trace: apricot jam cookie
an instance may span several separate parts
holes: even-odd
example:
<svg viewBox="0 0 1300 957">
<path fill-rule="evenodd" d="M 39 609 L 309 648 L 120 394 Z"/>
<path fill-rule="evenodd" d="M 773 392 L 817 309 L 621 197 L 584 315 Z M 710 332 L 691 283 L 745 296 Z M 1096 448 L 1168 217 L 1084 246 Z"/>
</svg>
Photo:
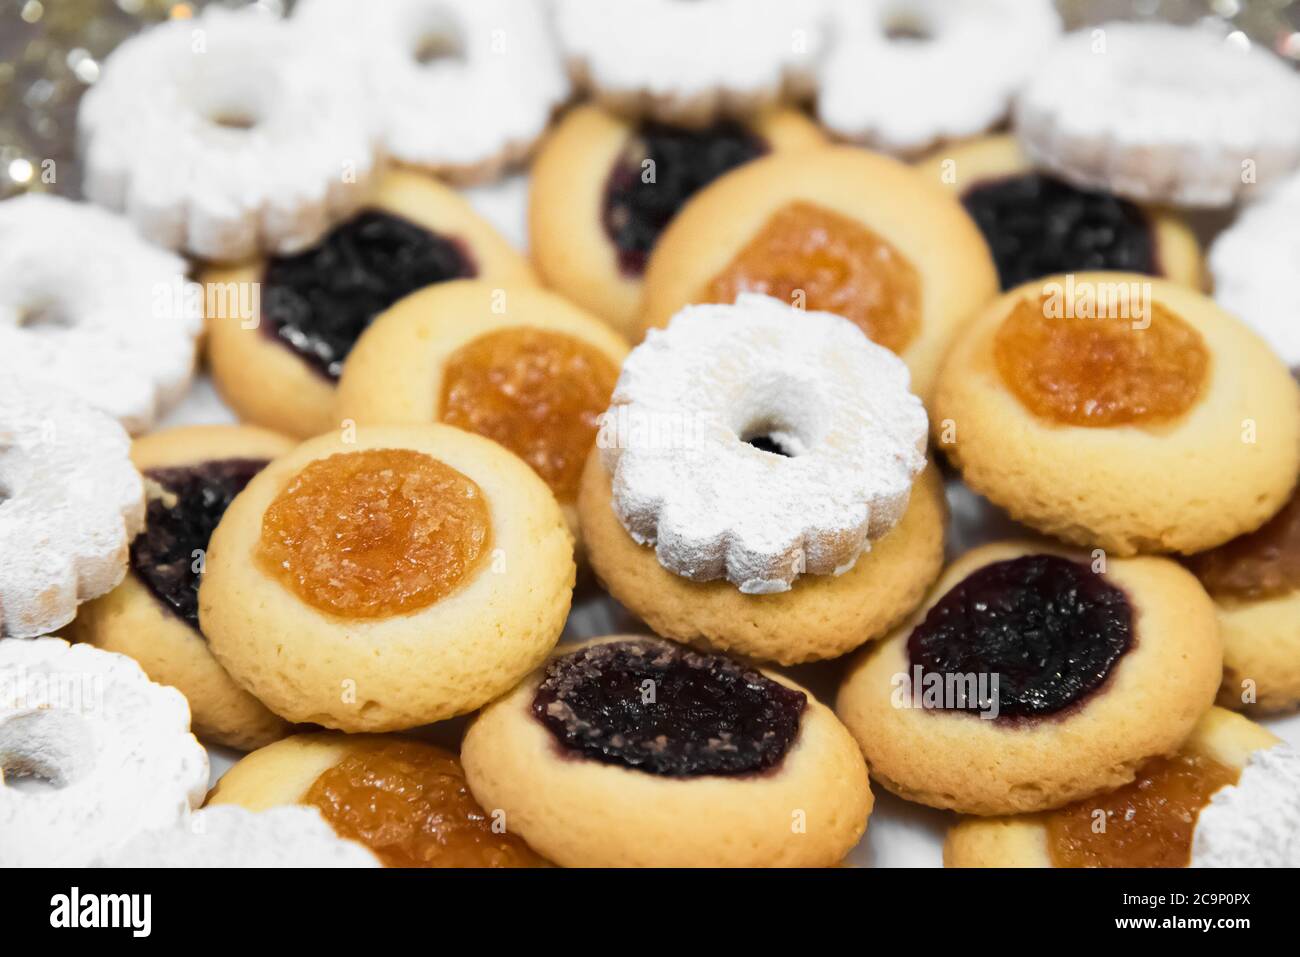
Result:
<svg viewBox="0 0 1300 957">
<path fill-rule="evenodd" d="M 828 708 L 786 677 L 754 669 L 725 656 L 697 652 L 654 637 L 612 636 L 560 651 L 546 666 L 478 714 L 466 733 L 461 756 L 472 792 L 485 808 L 501 809 L 510 828 L 546 858 L 564 866 L 597 867 L 650 866 L 830 866 L 838 863 L 862 836 L 873 803 L 866 768 L 849 735 Z"/>
<path fill-rule="evenodd" d="M 1220 680 L 1222 654 L 1212 604 L 1191 573 L 1164 558 L 1109 559 L 1030 543 L 1007 542 L 975 548 L 948 568 L 925 602 L 901 628 L 865 651 L 849 668 L 837 695 L 836 711 L 858 741 L 877 781 L 906 800 L 983 816 L 1050 809 L 1128 783 L 1146 760 L 1174 752 L 1212 703 Z"/>
<path fill-rule="evenodd" d="M 1135 780 L 1117 789 L 1042 814 L 963 820 L 950 830 L 943 849 L 946 867 L 1150 867 L 1297 866 L 1300 862 L 1300 791 L 1300 753 L 1280 742 L 1269 731 L 1243 717 L 1216 707 L 1202 717 L 1187 740 L 1172 754 L 1151 759 L 1139 769 Z"/>
<path fill-rule="evenodd" d="M 218 660 L 237 682 L 283 718 L 351 731 L 394 730 L 414 727 L 475 709 L 513 686 L 545 657 L 562 632 L 575 578 L 572 541 L 550 489 L 522 461 L 489 440 L 444 425 L 365 427 L 312 439 L 266 466 L 231 504 L 211 538 L 199 596 L 199 624 Z"/>
<path fill-rule="evenodd" d="M 931 411 L 932 430 L 968 485 L 1027 525 L 1074 544 L 1101 547 L 1114 554 L 1204 550 L 1259 527 L 1287 501 L 1300 468 L 1300 397 L 1291 375 L 1260 338 L 1206 297 L 1177 283 L 1126 273 L 1084 273 L 1030 282 L 996 300 L 962 333 L 944 363 Z"/>
<path fill-rule="evenodd" d="M 527 462 L 551 488 L 576 536 L 576 498 L 582 469 L 628 348 L 624 341 L 601 322 L 555 294 L 537 288 L 474 282 L 451 282 L 408 297 L 381 316 L 358 342 L 339 386 L 337 418 L 364 425 L 443 423 L 492 439 Z"/>
<path fill-rule="evenodd" d="M 1182 219 L 1161 207 L 1141 206 L 1107 192 L 1078 188 L 1049 173 L 1034 169 L 1013 136 L 998 135 L 939 149 L 916 165 L 919 172 L 957 194 L 985 237 L 997 265 L 1001 287 L 1005 292 L 1030 280 L 1060 273 L 1104 270 L 1160 276 L 1198 289 L 1202 282 L 1200 249 L 1193 233 Z"/>
<path fill-rule="evenodd" d="M 316 808 L 339 836 L 366 846 L 388 867 L 536 867 L 548 865 L 517 835 L 505 814 L 480 807 L 469 790 L 459 758 L 447 750 L 415 739 L 396 736 L 323 734 L 293 735 L 245 756 L 221 778 L 207 801 L 210 810 L 234 804 L 258 812 L 291 804 Z"/>
<path fill-rule="evenodd" d="M 157 432 L 134 441 L 130 458 L 144 477 L 146 489 L 145 526 L 130 545 L 128 573 L 115 590 L 82 607 L 70 628 L 74 638 L 135 659 L 153 681 L 179 689 L 189 701 L 195 733 L 204 740 L 245 750 L 260 746 L 287 733 L 289 725 L 232 680 L 213 656 L 199 625 L 198 600 L 199 584 L 211 535 L 232 500 L 270 460 L 293 449 L 295 442 L 283 436 L 249 426 L 191 426 Z"/>
<path fill-rule="evenodd" d="M 634 123 L 587 104 L 570 111 L 546 141 L 532 168 L 529 211 L 530 245 L 537 268 L 547 284 L 600 317 L 626 337 L 636 333 L 644 272 L 650 255 L 664 229 L 690 197 L 729 170 L 766 154 L 821 145 L 826 141 L 813 123 L 794 110 L 771 110 L 749 122 L 719 121 L 697 130 L 649 121 Z"/>
<path fill-rule="evenodd" d="M 360 211 L 328 232 L 317 245 L 296 254 L 272 257 L 234 268 L 208 270 L 204 275 L 209 361 L 219 392 L 241 419 L 298 437 L 309 437 L 339 426 L 333 415 L 334 391 L 351 348 L 374 318 L 404 296 L 428 285 L 464 278 L 530 284 L 534 277 L 524 258 L 455 191 L 424 175 L 394 170 L 386 174 Z"/>
<path fill-rule="evenodd" d="M 697 194 L 670 224 L 657 245 L 646 274 L 641 326 L 646 329 L 666 326 L 676 312 L 690 303 L 731 303 L 742 292 L 764 293 L 806 310 L 831 312 L 849 318 L 876 342 L 900 355 L 911 369 L 913 391 L 927 399 L 941 359 L 957 329 L 970 314 L 997 295 L 997 274 L 981 233 L 954 196 L 897 161 L 855 148 L 836 147 L 770 155 L 730 172 Z"/>
</svg>

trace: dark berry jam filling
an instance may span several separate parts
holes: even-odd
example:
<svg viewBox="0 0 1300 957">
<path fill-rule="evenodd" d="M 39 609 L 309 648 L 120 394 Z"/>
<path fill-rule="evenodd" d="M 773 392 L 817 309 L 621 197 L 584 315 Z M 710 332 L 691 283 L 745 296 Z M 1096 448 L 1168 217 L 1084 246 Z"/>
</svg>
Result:
<svg viewBox="0 0 1300 957">
<path fill-rule="evenodd" d="M 620 268 L 625 276 L 638 277 L 644 273 L 648 258 L 663 230 L 689 198 L 721 175 L 766 153 L 769 147 L 762 139 L 738 124 L 725 121 L 701 130 L 691 130 L 650 122 L 641 125 L 610 173 L 605 190 L 602 221 L 607 235 L 616 247 Z"/>
<path fill-rule="evenodd" d="M 1125 593 L 1083 564 L 1053 555 L 1031 555 L 986 565 L 959 582 L 936 603 L 908 638 L 910 666 L 945 679 L 958 676 L 987 676 L 989 687 L 997 675 L 997 714 L 1001 717 L 1044 717 L 1064 710 L 1099 688 L 1133 641 L 1133 612 Z M 952 705 L 962 711 L 983 711 L 988 703 L 969 701 Z"/>
<path fill-rule="evenodd" d="M 478 270 L 462 242 L 442 236 L 404 219 L 384 212 L 368 210 L 335 227 L 317 246 L 293 256 L 270 258 L 263 275 L 261 297 L 263 327 L 303 358 L 311 367 L 327 378 L 338 379 L 348 353 L 373 319 L 407 294 L 436 283 L 475 276 Z"/>
<path fill-rule="evenodd" d="M 697 652 L 659 639 L 615 641 L 591 646 L 551 661 L 533 701 L 533 713 L 563 746 L 589 758 L 667 776 L 730 775 L 758 772 L 777 766 L 797 735 L 806 697 L 725 656 Z"/>
<path fill-rule="evenodd" d="M 233 499 L 266 464 L 267 460 L 229 459 L 201 463 L 191 466 L 149 469 L 143 473 L 150 485 L 145 528 L 133 541 L 130 548 L 131 569 L 161 602 L 194 628 L 198 630 L 198 594 L 202 553 L 206 551 L 212 533 Z"/>
<path fill-rule="evenodd" d="M 965 193 L 962 201 L 986 239 L 996 264 L 1003 291 L 1030 280 L 1060 273 L 1108 270 L 1158 275 L 1159 271 L 1153 235 L 1147 217 L 1138 206 L 1107 193 L 1080 190 L 1056 178 L 1033 172 L 976 185 Z"/>
</svg>

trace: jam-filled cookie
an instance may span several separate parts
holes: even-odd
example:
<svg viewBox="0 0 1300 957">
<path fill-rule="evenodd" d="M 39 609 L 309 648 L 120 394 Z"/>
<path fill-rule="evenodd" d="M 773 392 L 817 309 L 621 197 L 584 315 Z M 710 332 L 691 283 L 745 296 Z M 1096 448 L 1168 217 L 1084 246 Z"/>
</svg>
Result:
<svg viewBox="0 0 1300 957">
<path fill-rule="evenodd" d="M 785 677 L 754 669 L 725 656 L 697 652 L 658 638 L 615 636 L 563 650 L 542 669 L 477 715 L 466 734 L 461 755 L 472 792 L 484 807 L 503 811 L 507 825 L 546 858 L 564 866 L 597 867 L 642 866 L 832 866 L 859 841 L 873 804 L 866 768 L 850 736 L 828 708 Z"/>
<path fill-rule="evenodd" d="M 1001 287 L 1005 291 L 1033 279 L 1061 273 L 1105 270 L 1159 276 L 1196 288 L 1201 285 L 1201 255 L 1195 236 L 1182 219 L 1161 207 L 1141 206 L 1107 192 L 1076 187 L 1050 173 L 1034 169 L 1013 135 L 996 135 L 938 150 L 916 165 L 919 172 L 956 193 L 984 235 L 997 265 Z"/>
<path fill-rule="evenodd" d="M 664 327 L 678 310 L 689 303 L 731 303 L 742 292 L 764 293 L 803 309 L 835 313 L 855 322 L 871 339 L 900 355 L 911 370 L 913 391 L 927 399 L 944 352 L 963 321 L 997 294 L 997 273 L 981 233 L 955 197 L 900 162 L 859 149 L 836 147 L 775 154 L 752 162 L 724 176 L 695 196 L 671 223 L 657 245 L 646 274 L 641 327 Z"/>
<path fill-rule="evenodd" d="M 410 737 L 348 734 L 296 734 L 247 755 L 223 776 L 208 799 L 208 807 L 236 805 L 258 812 L 287 805 L 315 807 L 339 836 L 364 845 L 387 867 L 536 867 L 548 865 L 513 831 L 511 819 L 498 809 L 481 807 L 471 794 L 459 758 L 443 748 Z"/>
<path fill-rule="evenodd" d="M 560 635 L 569 607 L 575 575 L 572 540 L 553 494 L 524 462 L 489 440 L 444 425 L 366 427 L 308 441 L 258 473 L 228 508 L 210 541 L 199 597 L 199 623 L 219 661 L 238 682 L 283 718 L 350 731 L 393 730 L 414 727 L 473 710 L 510 688 L 544 659 Z"/>
<path fill-rule="evenodd" d="M 605 410 L 628 347 L 609 327 L 554 293 L 527 286 L 506 286 L 484 282 L 453 282 L 426 289 L 401 301 L 378 319 L 357 343 L 339 386 L 336 418 L 362 425 L 444 423 L 491 438 L 527 462 L 550 487 L 576 532 L 576 497 L 583 465 L 596 437 L 599 417 Z"/>
<path fill-rule="evenodd" d="M 1023 523 L 1069 542 L 1118 553 L 1202 551 L 1259 527 L 1287 501 L 1300 467 L 1300 395 L 1288 371 L 1255 334 L 1196 290 L 1168 281 L 1127 273 L 1083 273 L 1027 282 L 990 305 L 960 336 L 944 362 L 932 406 L 932 430 L 969 485 Z"/>
<path fill-rule="evenodd" d="M 241 419 L 294 436 L 308 437 L 338 426 L 333 414 L 334 390 L 351 348 L 373 319 L 398 300 L 425 286 L 457 279 L 478 278 L 496 282 L 529 283 L 535 278 L 525 259 L 455 191 L 422 174 L 394 170 L 386 174 L 360 211 L 328 231 L 316 245 L 295 254 L 275 256 L 233 268 L 210 270 L 204 274 L 209 359 L 218 390 Z"/>
<path fill-rule="evenodd" d="M 948 867 L 1294 867 L 1300 864 L 1300 754 L 1260 726 L 1218 707 L 1205 714 L 1181 748 L 1141 765 L 1132 783 L 1042 814 L 963 820 L 949 831 L 943 852 Z"/>
<path fill-rule="evenodd" d="M 272 432 L 247 426 L 195 426 L 156 432 L 133 442 L 131 458 L 144 477 L 146 489 L 145 527 L 130 545 L 128 573 L 115 590 L 83 607 L 70 627 L 76 639 L 134 658 L 153 681 L 179 689 L 189 700 L 195 733 L 205 740 L 245 750 L 258 747 L 286 733 L 289 725 L 233 681 L 213 656 L 199 627 L 198 592 L 210 537 L 231 501 L 268 462 L 294 448 L 294 441 Z"/>
<path fill-rule="evenodd" d="M 1050 809 L 1130 782 L 1143 761 L 1174 752 L 1212 703 L 1220 681 L 1222 652 L 1211 602 L 1191 573 L 1164 558 L 1111 559 L 1027 543 L 997 543 L 972 550 L 948 568 L 922 607 L 900 629 L 862 653 L 846 673 L 835 709 L 857 739 L 877 781 L 909 801 L 981 815 L 1004 814 Z"/>
<path fill-rule="evenodd" d="M 689 198 L 727 171 L 766 154 L 821 145 L 826 141 L 812 122 L 793 110 L 770 111 L 749 122 L 720 121 L 701 128 L 686 128 L 648 121 L 637 124 L 589 105 L 573 109 L 547 139 L 532 168 L 529 214 L 530 243 L 535 264 L 548 284 L 611 324 L 619 333 L 630 337 L 635 334 L 645 268 L 660 235 Z"/>
</svg>

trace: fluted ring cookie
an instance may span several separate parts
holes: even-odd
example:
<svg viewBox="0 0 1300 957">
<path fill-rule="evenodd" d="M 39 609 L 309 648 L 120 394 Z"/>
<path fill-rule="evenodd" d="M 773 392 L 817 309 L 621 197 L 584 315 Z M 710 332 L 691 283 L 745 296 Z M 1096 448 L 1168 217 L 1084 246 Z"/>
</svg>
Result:
<svg viewBox="0 0 1300 957">
<path fill-rule="evenodd" d="M 1222 650 L 1211 602 L 1193 576 L 1174 562 L 1161 558 L 1110 559 L 1027 543 L 997 543 L 972 550 L 948 568 L 924 604 L 904 625 L 862 654 L 849 669 L 837 694 L 836 711 L 861 746 L 876 781 L 907 800 L 983 816 L 1051 809 L 1128 783 L 1146 760 L 1174 752 L 1214 701 L 1221 674 Z"/>
<path fill-rule="evenodd" d="M 1030 282 L 996 300 L 963 332 L 945 360 L 931 409 L 932 429 L 968 485 L 1027 525 L 1071 543 L 1100 547 L 1115 554 L 1201 551 L 1259 527 L 1287 501 L 1300 468 L 1300 395 L 1288 371 L 1255 334 L 1198 292 L 1168 281 L 1124 273 L 1084 273 Z"/>
<path fill-rule="evenodd" d="M 136 440 L 131 451 L 133 464 L 143 473 L 147 491 L 145 527 L 130 546 L 129 572 L 115 590 L 82 607 L 70 628 L 76 639 L 135 658 L 153 681 L 178 688 L 189 700 L 195 732 L 204 740 L 245 750 L 258 747 L 286 734 L 290 726 L 232 680 L 211 653 L 198 621 L 198 589 L 210 536 L 232 500 L 270 460 L 293 449 L 295 442 L 278 434 L 247 426 L 194 426 L 156 432 Z"/>
<path fill-rule="evenodd" d="M 218 660 L 239 684 L 285 719 L 352 731 L 393 730 L 414 727 L 473 710 L 509 689 L 547 655 L 560 635 L 568 611 L 575 575 L 572 540 L 551 491 L 524 462 L 489 440 L 444 425 L 365 427 L 313 439 L 277 459 L 252 479 L 226 512 L 211 538 L 199 596 L 199 624 Z"/>
<path fill-rule="evenodd" d="M 483 807 L 502 809 L 511 829 L 547 858 L 565 866 L 602 867 L 645 866 L 830 866 L 839 862 L 864 832 L 873 802 L 865 768 L 851 738 L 829 709 L 784 676 L 755 670 L 723 656 L 697 653 L 658 638 L 613 636 L 563 650 L 542 669 L 479 714 L 466 733 L 461 753 L 470 787 Z"/>
</svg>

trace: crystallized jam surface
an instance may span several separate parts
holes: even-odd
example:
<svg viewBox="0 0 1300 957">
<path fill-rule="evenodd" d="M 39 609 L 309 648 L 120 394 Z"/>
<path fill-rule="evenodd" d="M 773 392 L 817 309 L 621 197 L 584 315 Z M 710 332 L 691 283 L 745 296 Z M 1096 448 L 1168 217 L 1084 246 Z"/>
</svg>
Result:
<svg viewBox="0 0 1300 957">
<path fill-rule="evenodd" d="M 1194 822 L 1215 791 L 1238 780 L 1239 772 L 1200 754 L 1182 753 L 1170 758 L 1157 758 L 1147 763 L 1139 772 L 1135 781 L 1111 793 L 1083 800 L 1046 815 L 1049 845 L 1053 865 L 1059 867 L 1186 867 L 1190 863 Z"/>
<path fill-rule="evenodd" d="M 760 292 L 793 304 L 801 300 L 807 310 L 832 312 L 854 321 L 876 343 L 900 353 L 914 338 L 920 326 L 922 285 L 918 271 L 890 243 L 851 218 L 807 202 L 795 201 L 779 209 L 731 262 L 705 289 L 701 302 L 731 303 L 742 292 Z"/>
<path fill-rule="evenodd" d="M 539 329 L 522 327 L 502 329 L 474 339 L 451 356 L 444 370 L 441 401 L 441 421 L 489 437 L 524 459 L 547 483 L 562 502 L 574 500 L 584 463 L 596 437 L 599 416 L 607 409 L 619 370 L 602 352 L 572 336 Z"/>
<path fill-rule="evenodd" d="M 1190 557 L 1186 562 L 1213 596 L 1251 601 L 1280 596 L 1300 589 L 1300 494 L 1293 494 L 1292 498 L 1277 515 L 1256 532 L 1241 536 L 1219 547 Z"/>
<path fill-rule="evenodd" d="M 1042 717 L 1061 711 L 1097 689 L 1132 643 L 1133 613 L 1125 594 L 1085 565 L 1055 555 L 1029 555 L 980 567 L 950 589 L 930 610 L 908 638 L 909 663 L 924 674 L 998 676 L 997 701 L 999 717 Z M 960 710 L 983 711 L 987 704 L 970 699 Z"/>
<path fill-rule="evenodd" d="M 647 639 L 600 643 L 550 661 L 534 699 L 533 712 L 563 746 L 589 758 L 668 776 L 724 775 L 763 771 L 778 764 L 797 735 L 807 696 L 774 681 L 728 657 L 696 652 L 668 642 Z"/>
<path fill-rule="evenodd" d="M 464 474 L 426 454 L 403 449 L 376 449 L 335 454 L 309 464 L 290 481 L 264 513 L 259 548 L 261 563 L 310 606 L 341 617 L 374 618 L 402 614 L 422 609 L 452 592 L 472 574 L 489 548 L 491 535 L 490 510 L 480 487 Z"/>
<path fill-rule="evenodd" d="M 1156 303 L 1149 303 L 1150 314 L 1140 321 L 1130 318 L 1089 318 L 1055 315 L 1046 298 L 1026 298 L 1015 305 L 996 333 L 994 347 L 996 365 L 1005 384 L 1032 414 L 1062 425 L 1093 427 L 1152 424 L 1173 420 L 1189 410 L 1203 393 L 1210 356 L 1199 333 L 1183 319 Z"/>
<path fill-rule="evenodd" d="M 515 835 L 494 832 L 494 821 L 470 794 L 459 759 L 443 749 L 417 741 L 395 740 L 362 745 L 317 778 L 302 800 L 304 804 L 316 806 L 338 834 L 366 845 L 389 867 L 534 867 L 548 864 Z"/>
</svg>

